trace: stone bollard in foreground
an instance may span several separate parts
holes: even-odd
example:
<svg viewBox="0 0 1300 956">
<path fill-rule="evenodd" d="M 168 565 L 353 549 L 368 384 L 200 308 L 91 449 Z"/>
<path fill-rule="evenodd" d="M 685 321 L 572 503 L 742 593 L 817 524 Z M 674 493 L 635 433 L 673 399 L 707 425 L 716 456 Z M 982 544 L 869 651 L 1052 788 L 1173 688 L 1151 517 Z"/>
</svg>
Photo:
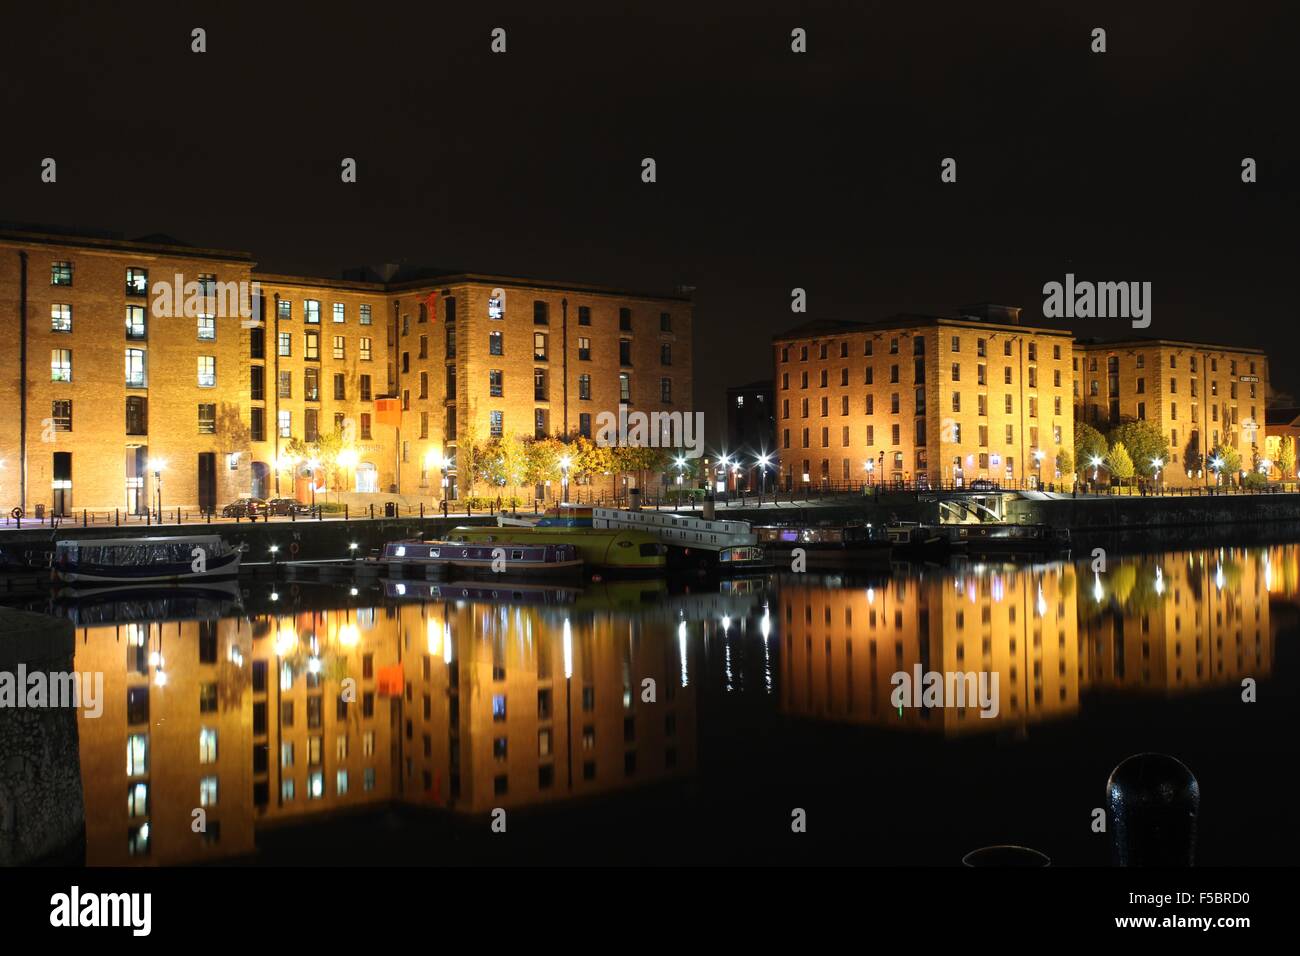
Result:
<svg viewBox="0 0 1300 956">
<path fill-rule="evenodd" d="M 969 852 L 962 859 L 963 865 L 969 867 L 1033 868 L 1050 866 L 1050 858 L 1041 852 L 1027 847 L 1012 845 L 994 845 Z"/>
<path fill-rule="evenodd" d="M 1193 865 L 1200 797 L 1199 785 L 1194 775 L 1180 760 L 1164 754 L 1144 753 L 1125 758 L 1112 772 L 1106 786 L 1106 802 L 1112 837 L 1112 859 L 1115 866 L 1148 867 L 1155 866 L 1188 867 Z"/>
</svg>

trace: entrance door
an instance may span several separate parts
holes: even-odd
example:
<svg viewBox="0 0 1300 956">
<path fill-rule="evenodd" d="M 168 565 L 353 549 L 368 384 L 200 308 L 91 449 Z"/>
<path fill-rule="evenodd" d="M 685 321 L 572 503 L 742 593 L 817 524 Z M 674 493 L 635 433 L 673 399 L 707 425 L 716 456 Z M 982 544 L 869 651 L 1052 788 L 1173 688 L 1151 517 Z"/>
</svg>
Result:
<svg viewBox="0 0 1300 956">
<path fill-rule="evenodd" d="M 53 515 L 65 517 L 71 515 L 72 501 L 72 452 L 54 452 L 53 457 Z"/>
<path fill-rule="evenodd" d="M 258 498 L 265 499 L 269 497 L 268 493 L 270 472 L 269 466 L 265 462 L 255 461 L 252 464 L 252 496 Z"/>
<path fill-rule="evenodd" d="M 210 452 L 198 453 L 198 501 L 201 512 L 214 514 L 216 506 L 216 453 Z"/>
<path fill-rule="evenodd" d="M 126 482 L 126 509 L 129 514 L 143 515 L 148 508 L 148 502 L 145 494 L 144 483 L 147 465 L 147 448 L 141 446 L 127 447 L 125 464 Z"/>
<path fill-rule="evenodd" d="M 377 492 L 378 486 L 378 475 L 376 466 L 369 462 L 363 462 L 356 469 L 356 492 L 371 493 Z"/>
</svg>

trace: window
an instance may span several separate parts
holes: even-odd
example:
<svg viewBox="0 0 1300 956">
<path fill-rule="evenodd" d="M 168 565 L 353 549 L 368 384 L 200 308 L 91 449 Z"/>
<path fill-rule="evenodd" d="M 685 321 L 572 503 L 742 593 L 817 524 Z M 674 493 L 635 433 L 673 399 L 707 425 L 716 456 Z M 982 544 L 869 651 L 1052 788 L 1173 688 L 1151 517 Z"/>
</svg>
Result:
<svg viewBox="0 0 1300 956">
<path fill-rule="evenodd" d="M 319 368 L 311 367 L 304 370 L 304 400 L 314 402 L 319 401 Z"/>
<path fill-rule="evenodd" d="M 421 335 L 419 338 L 419 347 L 418 358 L 422 359 L 427 358 L 428 352 L 427 348 L 428 342 L 428 335 Z"/>
<path fill-rule="evenodd" d="M 52 382 L 72 382 L 72 351 L 68 349 L 52 349 L 51 356 Z"/>
<path fill-rule="evenodd" d="M 138 349 L 126 349 L 125 354 L 125 382 L 127 387 L 146 387 L 145 351 Z"/>
<path fill-rule="evenodd" d="M 579 413 L 579 434 L 586 438 L 591 438 L 591 417 L 590 413 Z"/>
<path fill-rule="evenodd" d="M 73 283 L 73 267 L 71 261 L 56 261 L 52 263 L 51 278 L 51 285 L 56 286 L 71 286 Z"/>
<path fill-rule="evenodd" d="M 578 306 L 578 324 L 581 326 L 591 326 L 591 311 L 589 306 Z"/>
<path fill-rule="evenodd" d="M 620 339 L 619 344 L 619 357 L 620 365 L 625 366 L 631 366 L 631 341 L 626 339 Z"/>
<path fill-rule="evenodd" d="M 215 387 L 216 383 L 215 362 L 215 356 L 198 356 L 197 361 L 197 382 L 199 387 L 208 388 Z"/>
<path fill-rule="evenodd" d="M 319 333 L 313 331 L 309 331 L 304 334 L 305 339 L 304 348 L 304 358 L 308 360 L 319 360 Z"/>
<path fill-rule="evenodd" d="M 619 329 L 622 331 L 632 331 L 632 317 L 630 308 L 619 308 Z"/>
<path fill-rule="evenodd" d="M 346 319 L 345 303 L 333 303 L 333 323 L 344 323 Z"/>
<path fill-rule="evenodd" d="M 538 407 L 535 411 L 535 416 L 534 437 L 538 439 L 545 438 L 548 432 L 547 415 L 547 410 Z"/>
<path fill-rule="evenodd" d="M 578 337 L 578 360 L 587 361 L 591 360 L 591 343 L 589 338 L 585 337 Z"/>
<path fill-rule="evenodd" d="M 72 332 L 72 306 L 68 304 L 52 304 L 51 309 L 51 332 Z"/>
<path fill-rule="evenodd" d="M 207 776 L 200 779 L 200 806 L 205 807 L 216 806 L 218 798 L 218 778 L 215 776 Z"/>
<path fill-rule="evenodd" d="M 361 413 L 360 418 L 360 437 L 364 440 L 371 440 L 371 417 L 370 413 Z"/>
<path fill-rule="evenodd" d="M 497 356 L 503 355 L 503 339 L 501 331 L 493 331 L 489 333 L 489 354 Z"/>
<path fill-rule="evenodd" d="M 334 359 L 341 360 L 345 358 L 345 337 L 341 335 L 334 335 L 332 342 L 332 355 Z"/>
<path fill-rule="evenodd" d="M 205 764 L 215 763 L 218 755 L 218 736 L 216 728 L 204 728 L 200 729 L 199 742 L 199 764 Z"/>
<path fill-rule="evenodd" d="M 586 374 L 579 375 L 579 400 L 590 400 L 591 396 L 591 380 L 590 375 Z"/>
<path fill-rule="evenodd" d="M 291 357 L 291 333 L 287 332 L 278 332 L 278 355 L 282 357 Z"/>
<path fill-rule="evenodd" d="M 318 420 L 319 410 L 312 408 L 304 410 L 304 440 L 308 442 L 314 442 L 319 439 Z M 312 699 L 319 700 L 319 698 L 313 698 Z"/>
<path fill-rule="evenodd" d="M 279 436 L 282 438 L 292 438 L 291 423 L 291 412 L 287 410 L 280 410 L 278 413 L 278 422 Z"/>
<path fill-rule="evenodd" d="M 282 320 L 292 320 L 292 306 L 290 300 L 283 300 L 277 299 L 277 319 Z"/>
<path fill-rule="evenodd" d="M 143 781 L 129 785 L 128 790 L 128 816 L 133 818 L 148 816 L 148 799 L 149 791 L 148 784 Z"/>
<path fill-rule="evenodd" d="M 497 409 L 490 412 L 490 433 L 491 437 L 502 437 L 503 433 L 503 413 Z"/>
<path fill-rule="evenodd" d="M 125 424 L 126 435 L 147 435 L 147 399 L 141 396 L 128 396 L 126 399 Z"/>
<path fill-rule="evenodd" d="M 620 404 L 630 404 L 630 376 L 626 373 L 620 373 L 619 378 Z"/>
<path fill-rule="evenodd" d="M 359 356 L 362 361 L 370 361 L 372 357 L 371 338 L 367 337 L 362 337 L 359 342 Z"/>
<path fill-rule="evenodd" d="M 72 402 L 69 398 L 65 400 L 53 400 L 51 414 L 54 430 L 68 432 L 72 431 Z"/>
<path fill-rule="evenodd" d="M 250 409 L 250 440 L 256 442 L 260 442 L 265 440 L 265 409 L 258 407 L 254 407 Z"/>
<path fill-rule="evenodd" d="M 361 325 L 372 325 L 372 315 L 371 306 L 368 304 L 363 304 L 359 306 L 359 321 Z"/>
<path fill-rule="evenodd" d="M 148 747 L 149 739 L 147 734 L 134 734 L 127 737 L 127 777 L 133 777 L 142 776 L 148 774 Z"/>
<path fill-rule="evenodd" d="M 265 359 L 265 330 L 260 327 L 250 329 L 250 358 L 257 359 Z"/>
<path fill-rule="evenodd" d="M 202 403 L 198 405 L 198 430 L 200 434 L 216 434 L 216 405 L 212 403 Z"/>
<path fill-rule="evenodd" d="M 419 390 L 418 397 L 422 399 L 427 399 L 428 395 L 428 373 L 423 371 L 419 375 Z"/>
<path fill-rule="evenodd" d="M 504 318 L 504 294 L 490 296 L 488 302 L 488 318 L 500 320 Z"/>
<path fill-rule="evenodd" d="M 534 325 L 545 325 L 549 324 L 548 304 L 542 301 L 534 301 Z"/>
<path fill-rule="evenodd" d="M 125 311 L 125 335 L 128 340 L 144 340 L 146 336 L 146 320 L 145 309 L 140 306 L 128 305 Z"/>
<path fill-rule="evenodd" d="M 661 378 L 661 403 L 671 403 L 672 399 L 672 381 L 668 378 Z"/>
<path fill-rule="evenodd" d="M 304 322 L 311 324 L 320 324 L 320 302 L 317 300 L 304 300 Z"/>
<path fill-rule="evenodd" d="M 671 344 L 667 343 L 662 343 L 660 348 L 661 354 L 661 365 L 668 366 L 672 365 L 671 350 Z"/>
<path fill-rule="evenodd" d="M 346 398 L 346 379 L 344 374 L 340 373 L 336 373 L 333 377 L 333 398 L 337 401 L 344 401 Z"/>
<path fill-rule="evenodd" d="M 277 396 L 280 398 L 292 398 L 292 372 L 287 370 L 283 370 L 278 373 L 277 390 Z"/>
<path fill-rule="evenodd" d="M 360 399 L 363 401 L 371 401 L 371 377 L 368 375 L 361 375 L 359 378 L 359 383 Z"/>
<path fill-rule="evenodd" d="M 543 361 L 547 360 L 547 337 L 545 333 L 538 332 L 534 334 L 534 361 Z M 492 353 L 496 355 L 501 353 Z"/>
<path fill-rule="evenodd" d="M 200 340 L 215 340 L 215 315 L 204 314 L 197 317 L 197 338 Z"/>
<path fill-rule="evenodd" d="M 491 397 L 503 397 L 503 370 L 493 369 L 489 371 L 489 384 Z"/>
<path fill-rule="evenodd" d="M 661 332 L 672 332 L 672 325 L 671 314 L 664 312 L 666 313 L 660 313 L 660 328 Z"/>
</svg>

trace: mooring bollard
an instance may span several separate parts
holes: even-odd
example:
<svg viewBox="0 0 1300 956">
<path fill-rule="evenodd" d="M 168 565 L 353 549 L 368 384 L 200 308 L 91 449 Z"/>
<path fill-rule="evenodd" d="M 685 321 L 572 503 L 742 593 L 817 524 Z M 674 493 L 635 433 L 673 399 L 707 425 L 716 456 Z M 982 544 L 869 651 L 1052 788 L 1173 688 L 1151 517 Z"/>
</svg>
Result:
<svg viewBox="0 0 1300 956">
<path fill-rule="evenodd" d="M 994 845 L 971 851 L 962 857 L 962 865 L 969 867 L 1038 868 L 1050 866 L 1050 857 L 1032 848 L 1015 845 Z"/>
<path fill-rule="evenodd" d="M 1107 811 L 1110 819 L 1113 864 L 1119 866 L 1165 866 L 1188 867 L 1193 866 L 1200 795 L 1197 779 L 1182 762 L 1171 756 L 1157 753 L 1142 753 L 1125 758 L 1112 772 L 1106 786 Z"/>
</svg>

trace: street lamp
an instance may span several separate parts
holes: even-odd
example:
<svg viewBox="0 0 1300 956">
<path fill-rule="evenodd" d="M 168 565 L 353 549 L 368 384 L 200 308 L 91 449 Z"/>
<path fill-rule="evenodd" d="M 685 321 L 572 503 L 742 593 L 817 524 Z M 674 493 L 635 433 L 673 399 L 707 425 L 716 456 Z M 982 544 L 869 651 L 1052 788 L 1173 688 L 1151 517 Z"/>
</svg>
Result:
<svg viewBox="0 0 1300 956">
<path fill-rule="evenodd" d="M 560 464 L 562 476 L 562 496 L 563 502 L 567 504 L 569 500 L 569 473 L 572 463 L 571 458 L 566 455 L 560 459 Z"/>
<path fill-rule="evenodd" d="M 765 494 L 765 484 L 766 470 L 771 462 L 771 456 L 766 453 L 761 453 L 757 461 L 760 471 L 760 497 Z"/>
<path fill-rule="evenodd" d="M 315 509 L 316 479 L 316 472 L 320 463 L 316 457 L 313 457 L 306 462 L 310 472 L 311 492 L 311 506 L 314 513 Z"/>
<path fill-rule="evenodd" d="M 1042 463 L 1046 454 L 1040 449 L 1034 451 L 1033 456 L 1035 460 L 1037 471 L 1037 484 L 1040 491 L 1042 487 L 1041 473 Z"/>
<path fill-rule="evenodd" d="M 1160 471 L 1163 465 L 1163 461 L 1161 457 L 1156 457 L 1151 460 L 1151 462 L 1153 469 L 1153 479 L 1158 491 L 1160 476 Z"/>
<path fill-rule="evenodd" d="M 1218 487 L 1220 482 L 1221 474 L 1221 469 L 1224 463 L 1222 458 L 1217 455 L 1210 460 L 1211 469 L 1215 472 L 1216 477 L 1215 486 Z"/>
<path fill-rule="evenodd" d="M 157 506 L 158 522 L 161 523 L 162 519 L 162 506 L 161 502 L 162 486 L 162 473 L 166 465 L 165 459 L 159 458 L 151 458 L 148 464 L 149 470 L 152 471 L 155 482 L 155 490 Z"/>
<path fill-rule="evenodd" d="M 1102 463 L 1102 458 L 1095 455 L 1091 457 L 1090 462 L 1094 469 L 1093 478 L 1094 484 L 1098 479 L 1098 470 Z"/>
</svg>

